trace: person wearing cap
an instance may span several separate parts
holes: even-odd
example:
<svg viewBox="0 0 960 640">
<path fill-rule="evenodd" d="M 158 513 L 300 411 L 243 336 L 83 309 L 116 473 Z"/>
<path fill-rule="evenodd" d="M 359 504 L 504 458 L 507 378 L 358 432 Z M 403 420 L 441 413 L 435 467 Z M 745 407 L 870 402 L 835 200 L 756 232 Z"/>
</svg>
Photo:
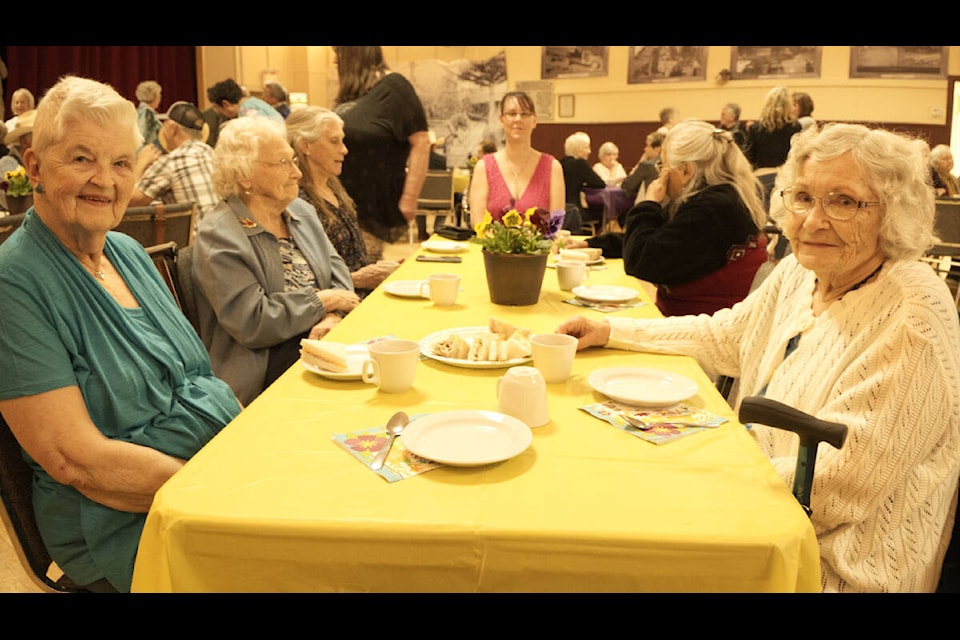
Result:
<svg viewBox="0 0 960 640">
<path fill-rule="evenodd" d="M 269 81 L 264 84 L 263 93 L 263 100 L 272 106 L 285 120 L 290 114 L 291 109 L 288 101 L 288 93 L 285 87 L 277 81 Z"/>
<path fill-rule="evenodd" d="M 167 112 L 158 117 L 162 125 L 157 139 L 167 153 L 163 154 L 154 146 L 145 146 L 139 151 L 135 168 L 137 180 L 129 206 L 143 206 L 157 200 L 167 203 L 183 203 L 194 202 L 197 206 L 197 218 L 193 225 L 198 225 L 204 214 L 215 207 L 220 201 L 214 190 L 211 177 L 213 162 L 213 149 L 205 143 L 209 130 L 198 108 L 189 102 L 179 101 L 171 105 Z"/>
</svg>

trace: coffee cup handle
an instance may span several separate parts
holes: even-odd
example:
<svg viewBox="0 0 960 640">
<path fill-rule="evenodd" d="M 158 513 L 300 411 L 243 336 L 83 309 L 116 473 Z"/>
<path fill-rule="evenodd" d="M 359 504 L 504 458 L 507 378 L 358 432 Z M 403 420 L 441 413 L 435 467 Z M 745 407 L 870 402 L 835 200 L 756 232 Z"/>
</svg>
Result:
<svg viewBox="0 0 960 640">
<path fill-rule="evenodd" d="M 422 298 L 430 298 L 430 285 L 428 281 L 420 282 L 419 292 Z"/>
<path fill-rule="evenodd" d="M 376 360 L 368 359 L 363 362 L 361 373 L 362 382 L 378 385 L 380 384 L 380 376 L 379 365 Z"/>
</svg>

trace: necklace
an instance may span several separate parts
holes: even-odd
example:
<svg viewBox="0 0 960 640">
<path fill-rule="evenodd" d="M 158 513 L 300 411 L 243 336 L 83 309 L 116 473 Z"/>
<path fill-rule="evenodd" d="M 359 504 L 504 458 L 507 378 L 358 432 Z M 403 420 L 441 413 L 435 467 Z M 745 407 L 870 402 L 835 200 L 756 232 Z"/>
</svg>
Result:
<svg viewBox="0 0 960 640">
<path fill-rule="evenodd" d="M 105 275 L 101 268 L 96 268 L 94 271 L 94 275 L 102 281 L 105 281 Z"/>
<path fill-rule="evenodd" d="M 837 300 L 841 299 L 847 293 L 854 291 L 866 284 L 866 283 L 880 272 L 883 266 L 883 261 L 879 266 L 867 276 L 845 291 L 839 296 L 837 296 Z M 817 280 L 817 284 L 819 287 L 819 280 Z"/>
<path fill-rule="evenodd" d="M 519 178 L 522 173 L 532 154 L 533 151 L 532 146 L 528 151 L 524 159 L 519 168 L 519 171 L 515 169 L 513 163 L 507 157 L 505 151 L 504 156 L 507 166 L 513 180 L 513 190 L 516 195 L 515 199 L 520 197 L 522 195 L 519 190 Z"/>
</svg>

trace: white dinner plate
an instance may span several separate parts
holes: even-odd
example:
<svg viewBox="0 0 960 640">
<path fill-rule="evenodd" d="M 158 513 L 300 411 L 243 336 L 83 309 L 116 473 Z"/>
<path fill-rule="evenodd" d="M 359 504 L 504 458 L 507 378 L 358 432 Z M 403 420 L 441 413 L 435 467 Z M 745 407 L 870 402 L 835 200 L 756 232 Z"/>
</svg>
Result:
<svg viewBox="0 0 960 640">
<path fill-rule="evenodd" d="M 695 396 L 699 390 L 697 384 L 684 376 L 674 373 L 655 369 L 631 367 L 616 367 L 595 370 L 588 377 L 588 383 L 592 388 L 616 401 L 631 405 L 648 406 L 666 406 L 678 403 Z"/>
<path fill-rule="evenodd" d="M 468 245 L 464 243 L 452 241 L 441 241 L 430 240 L 422 242 L 421 246 L 425 250 L 438 253 L 458 253 L 468 250 Z"/>
<path fill-rule="evenodd" d="M 470 342 L 473 336 L 480 333 L 489 333 L 489 327 L 481 326 L 472 326 L 443 330 L 432 333 L 422 339 L 420 343 L 421 347 L 421 354 L 432 359 L 448 364 L 466 368 L 487 369 L 511 367 L 529 362 L 532 358 L 532 354 L 525 357 L 501 361 L 475 361 L 445 357 L 433 353 L 432 345 L 447 338 L 451 334 L 457 334 L 462 338 Z"/>
<path fill-rule="evenodd" d="M 479 466 L 507 460 L 525 451 L 532 442 L 532 431 L 527 425 L 515 418 L 498 412 L 473 410 L 453 410 L 430 414 L 416 419 L 403 430 L 400 437 L 405 447 L 415 455 L 444 464 L 456 466 Z"/>
<path fill-rule="evenodd" d="M 423 280 L 399 280 L 385 283 L 383 286 L 386 293 L 401 297 L 412 298 L 423 298 L 428 297 L 421 294 L 420 285 L 427 281 Z M 428 286 L 427 291 L 430 291 Z"/>
<path fill-rule="evenodd" d="M 300 360 L 301 365 L 306 369 L 311 372 L 326 378 L 341 380 L 357 380 L 361 378 L 363 362 L 370 357 L 369 351 L 367 347 L 363 345 L 346 345 L 347 363 L 348 370 L 344 372 L 336 372 L 324 370 Z"/>
<path fill-rule="evenodd" d="M 618 286 L 604 285 L 583 285 L 572 288 L 572 293 L 578 298 L 589 301 L 596 302 L 626 302 L 636 299 L 639 295 L 638 291 L 630 288 Z"/>
</svg>

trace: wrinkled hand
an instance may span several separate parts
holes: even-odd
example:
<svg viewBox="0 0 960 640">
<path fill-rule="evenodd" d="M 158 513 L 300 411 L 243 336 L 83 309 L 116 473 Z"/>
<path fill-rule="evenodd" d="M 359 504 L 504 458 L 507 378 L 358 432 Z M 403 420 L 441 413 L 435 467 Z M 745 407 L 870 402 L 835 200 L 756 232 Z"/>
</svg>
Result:
<svg viewBox="0 0 960 640">
<path fill-rule="evenodd" d="M 360 298 L 355 292 L 342 289 L 324 289 L 317 291 L 318 296 L 323 303 L 325 308 L 328 312 L 335 311 L 341 311 L 348 312 L 355 308 L 360 302 Z"/>
<path fill-rule="evenodd" d="M 589 246 L 585 239 L 578 238 L 576 239 L 569 239 L 566 244 L 564 248 L 567 249 L 573 249 L 588 248 Z"/>
<path fill-rule="evenodd" d="M 378 263 L 374 263 L 362 267 L 351 274 L 355 288 L 372 289 L 378 286 L 395 268 L 388 265 Z"/>
<path fill-rule="evenodd" d="M 574 316 L 561 324 L 554 333 L 566 334 L 578 338 L 577 351 L 594 346 L 605 346 L 609 339 L 611 328 L 607 321 L 590 320 L 582 316 Z"/>
<path fill-rule="evenodd" d="M 418 199 L 415 197 L 403 195 L 400 199 L 398 206 L 401 212 L 408 222 L 415 220 L 418 207 Z"/>
<path fill-rule="evenodd" d="M 329 313 L 311 329 L 309 336 L 310 339 L 320 339 L 326 335 L 329 331 L 341 321 L 341 318 L 335 314 Z"/>
<path fill-rule="evenodd" d="M 663 169 L 658 178 L 652 181 L 647 188 L 644 198 L 645 201 L 654 201 L 660 203 L 662 202 L 666 195 L 666 186 L 669 179 L 669 169 Z"/>
</svg>

